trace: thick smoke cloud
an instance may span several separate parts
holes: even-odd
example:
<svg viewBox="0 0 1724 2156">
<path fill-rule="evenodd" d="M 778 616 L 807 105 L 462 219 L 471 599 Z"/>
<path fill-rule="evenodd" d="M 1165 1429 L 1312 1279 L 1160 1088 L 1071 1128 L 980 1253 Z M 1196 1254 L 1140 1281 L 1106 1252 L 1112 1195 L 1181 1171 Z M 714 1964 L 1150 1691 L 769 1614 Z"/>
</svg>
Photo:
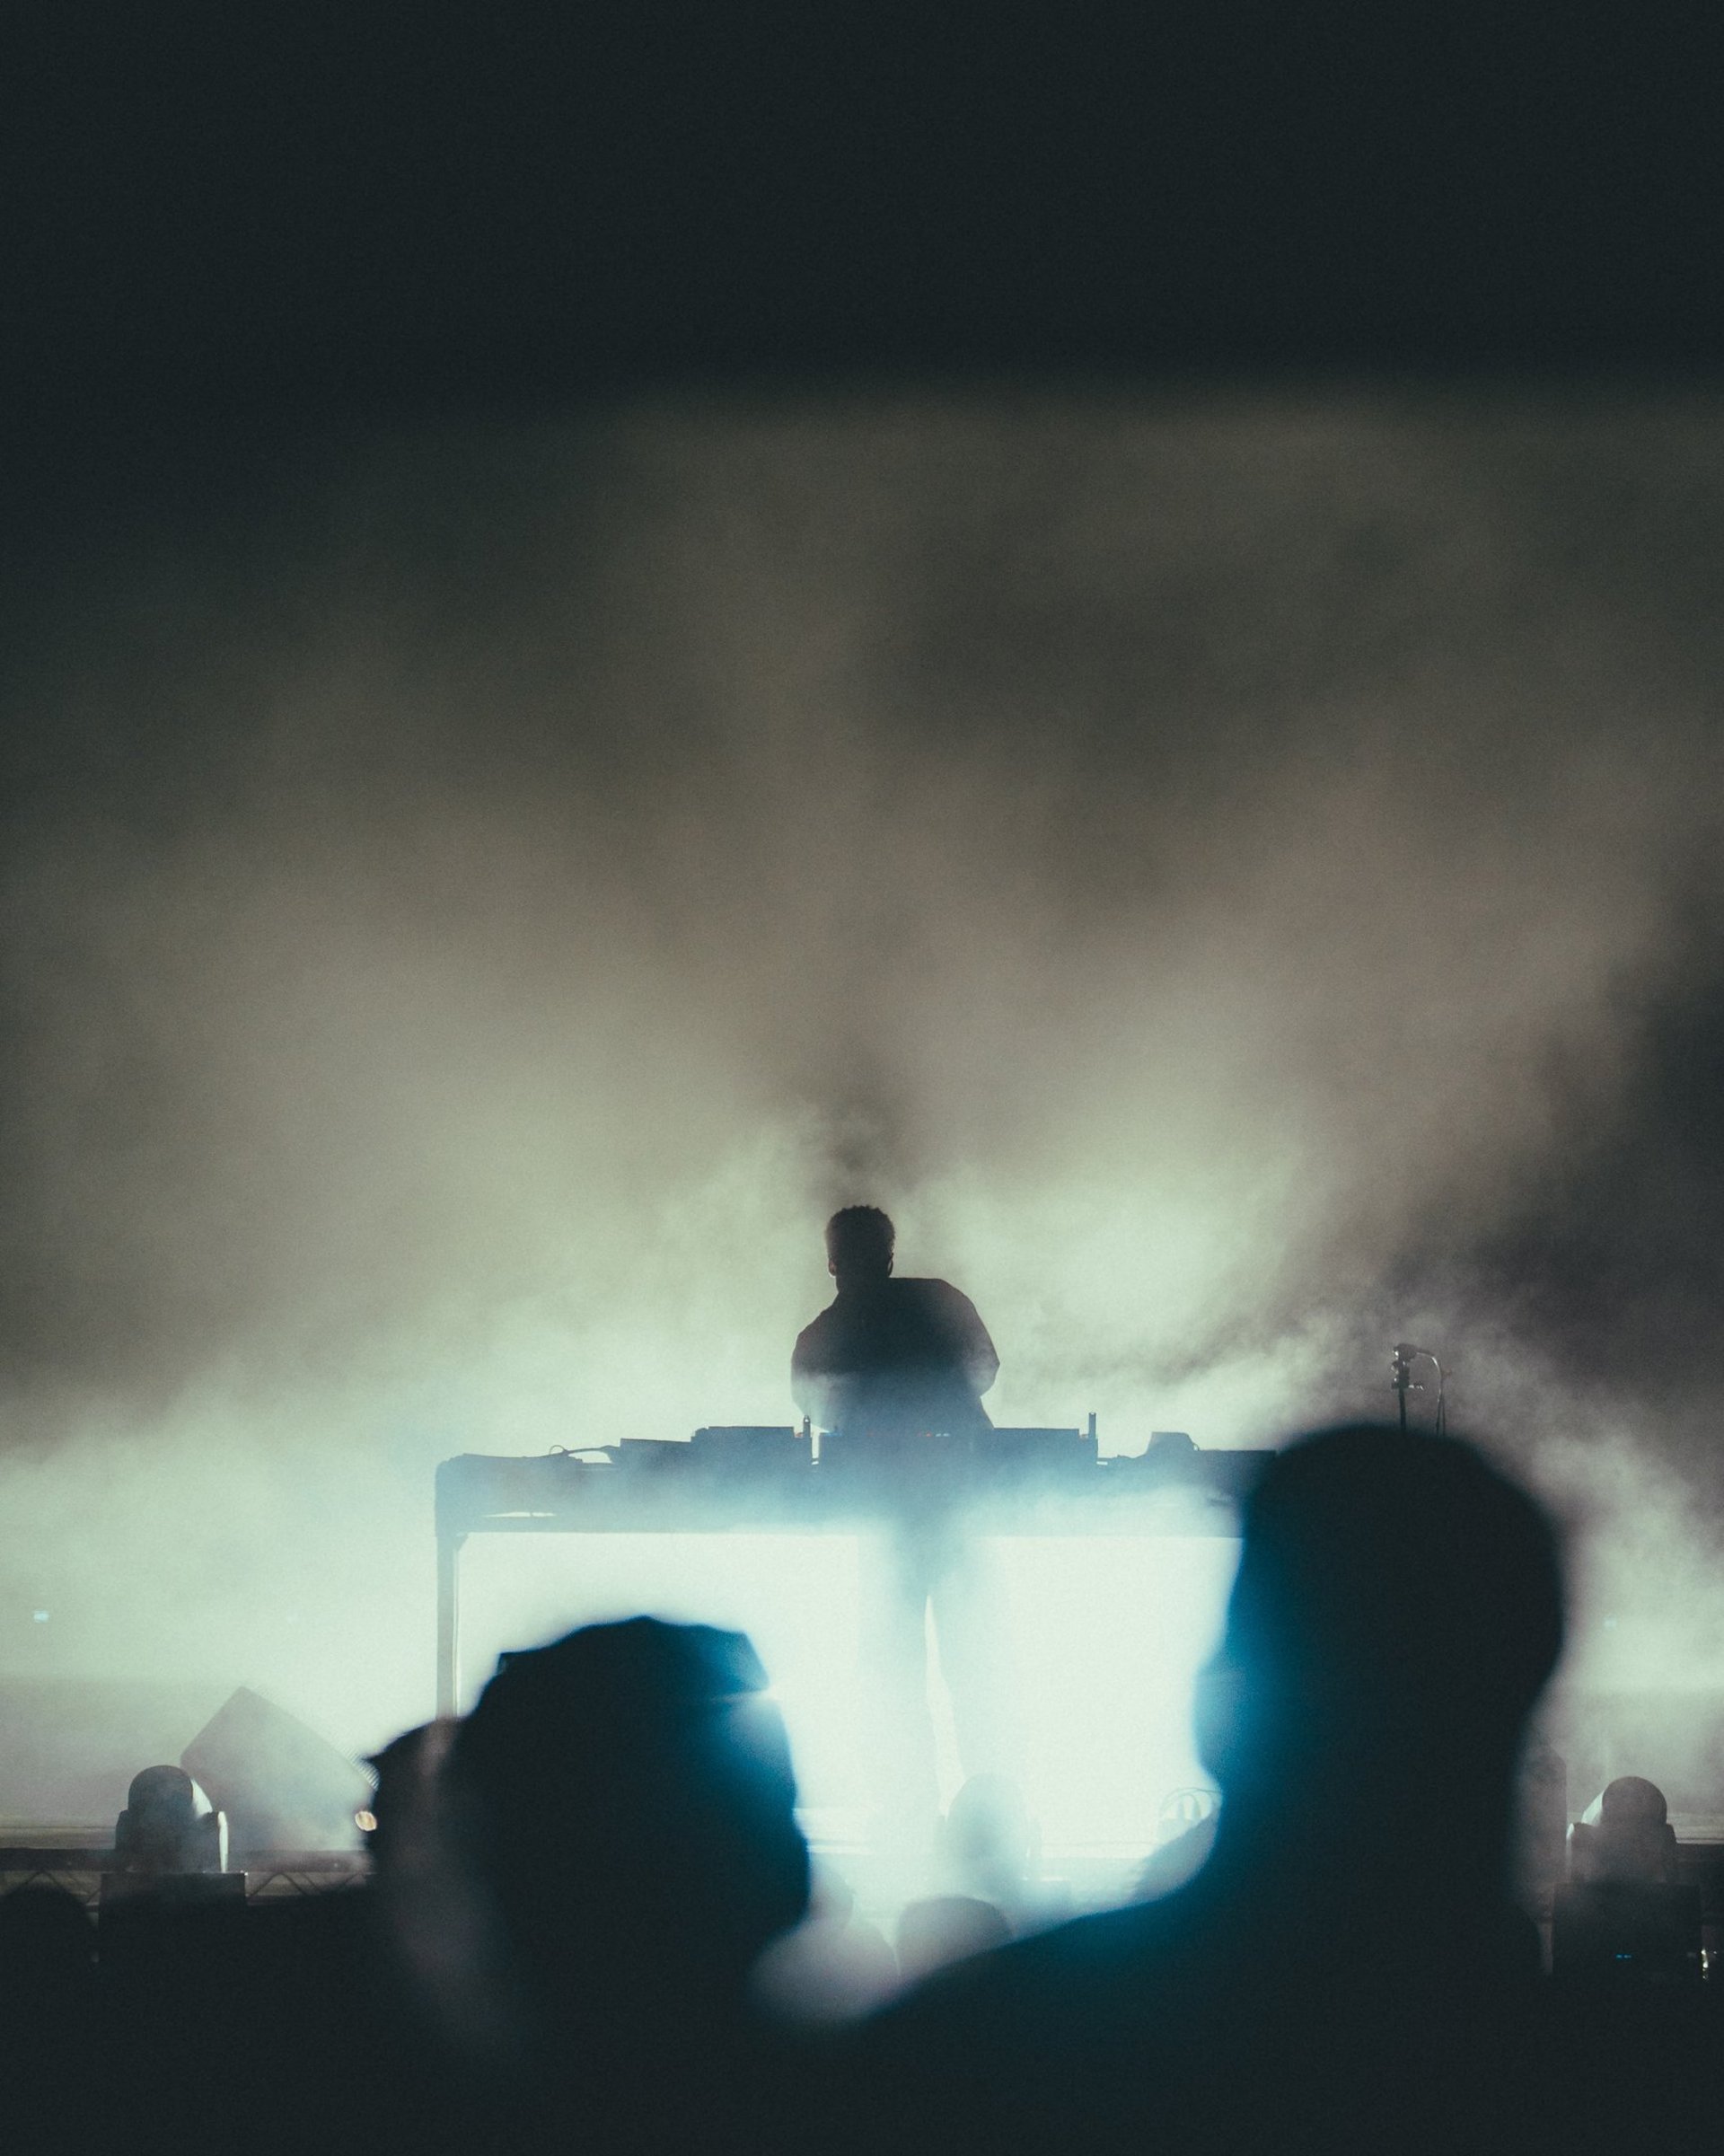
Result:
<svg viewBox="0 0 1724 2156">
<path fill-rule="evenodd" d="M 833 1201 L 874 1197 L 899 1216 L 904 1264 L 961 1280 L 1000 1340 L 1004 1418 L 1073 1421 L 1093 1406 L 1118 1445 L 1172 1422 L 1210 1442 L 1253 1442 L 1331 1412 L 1385 1408 L 1388 1344 L 1428 1333 L 1457 1364 L 1456 1406 L 1578 1490 L 1622 1426 L 1680 1496 L 1710 1435 L 1679 1367 L 1655 1352 L 1664 1217 L 1636 1216 L 1634 1396 L 1596 1410 L 1565 1389 L 1587 1190 L 1622 1183 L 1672 1011 L 1708 1008 L 1716 924 L 1723 430 L 1705 399 L 1377 398 L 1320 393 L 1129 400 L 1030 394 L 648 409 L 463 437 L 295 445 L 40 566 L 20 609 L 8 677 L 13 748 L 0 951 L 12 1026 L 1 1221 L 12 1492 L 11 1612 L 60 1580 L 95 1654 L 131 1611 L 139 1659 L 224 1628 L 203 1663 L 247 1681 L 295 1609 L 311 1709 L 317 1662 L 359 1612 L 382 1676 L 347 1675 L 333 1718 L 370 1737 L 421 1710 L 427 1481 L 435 1457 L 784 1418 L 787 1341 L 824 1295 L 816 1228 Z M 157 1554 L 151 1587 L 104 1554 L 123 1521 Z M 224 1617 L 237 1562 L 253 1590 L 237 1635 Z"/>
</svg>

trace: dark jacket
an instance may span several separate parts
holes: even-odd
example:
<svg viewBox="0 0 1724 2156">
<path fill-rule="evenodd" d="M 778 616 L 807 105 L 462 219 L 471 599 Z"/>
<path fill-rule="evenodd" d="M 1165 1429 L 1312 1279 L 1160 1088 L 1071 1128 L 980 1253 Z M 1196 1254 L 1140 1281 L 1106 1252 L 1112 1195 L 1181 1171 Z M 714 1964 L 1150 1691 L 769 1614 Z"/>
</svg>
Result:
<svg viewBox="0 0 1724 2156">
<path fill-rule="evenodd" d="M 833 1302 L 799 1334 L 792 1359 L 792 1388 L 796 1405 L 823 1429 L 899 1438 L 941 1430 L 962 1435 L 990 1427 L 980 1399 L 998 1374 L 998 1356 L 972 1301 L 945 1280 L 888 1277 L 863 1287 L 841 1287 Z"/>
</svg>

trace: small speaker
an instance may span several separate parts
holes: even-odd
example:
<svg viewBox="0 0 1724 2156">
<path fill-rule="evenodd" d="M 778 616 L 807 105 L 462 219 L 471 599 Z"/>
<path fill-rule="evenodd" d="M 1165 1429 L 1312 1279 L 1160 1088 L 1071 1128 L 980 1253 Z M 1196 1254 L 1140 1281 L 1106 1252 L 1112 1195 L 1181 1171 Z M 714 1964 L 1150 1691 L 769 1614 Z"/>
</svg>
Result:
<svg viewBox="0 0 1724 2156">
<path fill-rule="evenodd" d="M 370 1801 L 372 1780 L 363 1768 L 286 1711 L 248 1687 L 236 1690 L 181 1754 L 180 1764 L 227 1817 L 231 1854 L 237 1860 L 253 1852 L 288 1850 L 348 1850 L 360 1845 L 355 1814 Z"/>
<path fill-rule="evenodd" d="M 696 1455 L 690 1445 L 685 1441 L 644 1439 L 622 1439 L 614 1448 L 617 1468 L 633 1477 L 684 1476 L 696 1463 Z"/>
<path fill-rule="evenodd" d="M 976 1439 L 976 1456 L 985 1467 L 1002 1472 L 1007 1476 L 1031 1482 L 1067 1477 L 1083 1481 L 1097 1464 L 1097 1442 L 1095 1437 L 1073 1429 L 1037 1427 L 997 1426 Z"/>
<path fill-rule="evenodd" d="M 691 1433 L 690 1456 L 724 1472 L 755 1474 L 809 1465 L 812 1456 L 811 1439 L 793 1426 L 706 1426 Z"/>
</svg>

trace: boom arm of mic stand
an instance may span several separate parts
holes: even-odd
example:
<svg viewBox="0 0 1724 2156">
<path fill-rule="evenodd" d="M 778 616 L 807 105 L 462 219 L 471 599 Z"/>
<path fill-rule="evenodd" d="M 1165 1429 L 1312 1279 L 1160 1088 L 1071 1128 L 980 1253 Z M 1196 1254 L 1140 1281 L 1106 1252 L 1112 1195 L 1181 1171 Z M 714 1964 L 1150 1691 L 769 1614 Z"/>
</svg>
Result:
<svg viewBox="0 0 1724 2156">
<path fill-rule="evenodd" d="M 1403 1435 L 1407 1430 L 1406 1395 L 1410 1389 L 1426 1389 L 1411 1380 L 1411 1369 L 1413 1360 L 1422 1359 L 1430 1361 L 1437 1373 L 1437 1392 L 1434 1430 L 1440 1434 L 1446 1428 L 1446 1375 L 1439 1359 L 1431 1351 L 1404 1342 L 1397 1344 L 1392 1361 L 1392 1385 L 1397 1395 L 1399 1427 Z"/>
</svg>

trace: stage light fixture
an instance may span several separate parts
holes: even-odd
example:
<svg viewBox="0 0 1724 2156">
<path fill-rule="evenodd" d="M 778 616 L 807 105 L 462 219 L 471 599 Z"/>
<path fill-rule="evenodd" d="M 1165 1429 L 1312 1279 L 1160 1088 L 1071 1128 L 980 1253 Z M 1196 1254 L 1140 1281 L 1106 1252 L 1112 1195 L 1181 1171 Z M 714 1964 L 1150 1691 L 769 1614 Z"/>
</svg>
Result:
<svg viewBox="0 0 1724 2156">
<path fill-rule="evenodd" d="M 358 1764 L 274 1703 L 244 1687 L 235 1691 L 181 1754 L 181 1764 L 215 1798 L 231 1819 L 233 1844 L 239 1854 L 302 1850 L 350 1850 L 357 1844 L 356 1812 L 372 1805 L 372 1779 Z"/>
<path fill-rule="evenodd" d="M 164 1764 L 144 1769 L 131 1779 L 127 1805 L 115 1821 L 113 1868 L 116 1872 L 157 1876 L 220 1873 L 226 1869 L 226 1821 L 192 1777 L 179 1766 Z"/>
<path fill-rule="evenodd" d="M 1678 1882 L 1676 1839 L 1661 1790 L 1642 1777 L 1626 1776 L 1613 1782 L 1601 1795 L 1596 1823 L 1578 1822 L 1570 1837 L 1570 1878 L 1555 1891 L 1552 1913 L 1552 1973 L 1569 1982 L 1670 1984 L 1698 1982 L 1702 1973 L 1700 1892 Z"/>
</svg>

